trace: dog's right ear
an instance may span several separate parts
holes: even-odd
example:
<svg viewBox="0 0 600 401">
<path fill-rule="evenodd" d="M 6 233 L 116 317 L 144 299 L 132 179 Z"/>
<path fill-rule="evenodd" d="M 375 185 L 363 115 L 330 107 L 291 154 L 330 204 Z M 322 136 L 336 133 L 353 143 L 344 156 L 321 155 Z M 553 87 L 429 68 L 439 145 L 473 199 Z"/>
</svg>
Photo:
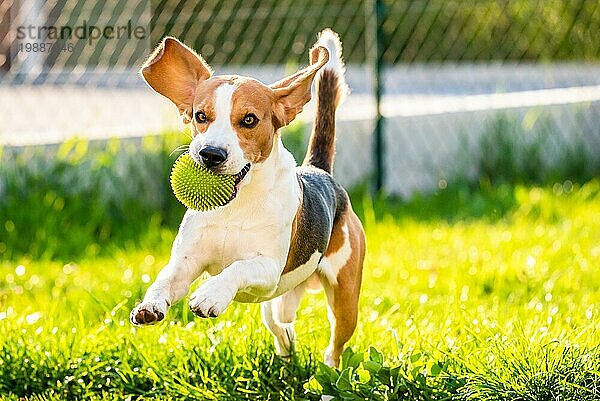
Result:
<svg viewBox="0 0 600 401">
<path fill-rule="evenodd" d="M 171 100 L 177 107 L 186 125 L 192 120 L 192 109 L 196 88 L 199 83 L 209 78 L 212 74 L 212 70 L 201 56 L 175 38 L 166 36 L 145 62 L 140 71 L 146 82 L 157 92 Z"/>
</svg>

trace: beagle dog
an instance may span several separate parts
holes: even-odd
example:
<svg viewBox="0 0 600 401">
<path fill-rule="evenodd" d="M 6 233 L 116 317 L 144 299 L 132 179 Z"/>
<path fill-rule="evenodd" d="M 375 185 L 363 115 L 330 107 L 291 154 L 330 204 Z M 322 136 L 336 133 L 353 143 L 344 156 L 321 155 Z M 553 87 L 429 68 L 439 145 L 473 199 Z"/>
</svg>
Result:
<svg viewBox="0 0 600 401">
<path fill-rule="evenodd" d="M 277 354 L 288 357 L 295 338 L 293 324 L 301 297 L 305 289 L 322 286 L 326 293 L 331 331 L 330 342 L 325 354 L 325 363 L 337 367 L 343 347 L 355 331 L 365 243 L 363 228 L 351 205 L 347 193 L 332 177 L 334 153 L 336 108 L 348 91 L 338 35 L 326 28 L 311 50 L 309 66 L 271 85 L 266 85 L 252 78 L 234 75 L 215 75 L 201 56 L 175 38 L 166 37 L 143 65 L 141 72 L 149 86 L 175 103 L 185 124 L 190 124 L 193 137 L 189 147 L 190 157 L 218 174 L 232 174 L 235 179 L 235 193 L 228 204 L 210 211 L 187 210 L 173 245 L 170 260 L 147 291 L 142 302 L 131 311 L 130 320 L 134 325 L 147 325 L 163 320 L 170 306 L 188 293 L 191 283 L 205 271 L 211 275 L 190 297 L 189 307 L 199 317 L 218 317 L 234 301 L 260 303 L 263 320 L 274 337 Z M 313 80 L 317 99 L 316 115 L 305 160 L 300 168 L 282 143 L 279 129 L 290 123 L 310 100 Z"/>
</svg>

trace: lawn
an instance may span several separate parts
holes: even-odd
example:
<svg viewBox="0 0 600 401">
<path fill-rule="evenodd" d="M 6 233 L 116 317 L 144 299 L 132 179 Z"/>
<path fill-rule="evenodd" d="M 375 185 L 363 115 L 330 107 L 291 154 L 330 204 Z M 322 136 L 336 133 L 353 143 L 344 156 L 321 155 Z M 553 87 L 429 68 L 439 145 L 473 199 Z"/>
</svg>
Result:
<svg viewBox="0 0 600 401">
<path fill-rule="evenodd" d="M 146 328 L 133 328 L 127 316 L 167 258 L 174 231 L 165 230 L 154 245 L 130 247 L 116 243 L 107 254 L 40 261 L 21 256 L 0 262 L 0 393 L 7 399 L 177 399 L 183 397 L 199 399 L 319 399 L 318 392 L 334 393 L 345 399 L 490 400 L 600 400 L 600 268 L 600 180 L 580 185 L 568 182 L 547 187 L 479 185 L 476 189 L 450 185 L 446 190 L 406 202 L 353 197 L 366 228 L 368 245 L 358 328 L 345 355 L 342 374 L 319 365 L 329 336 L 323 293 L 305 295 L 297 317 L 298 349 L 291 362 L 276 358 L 270 337 L 261 322 L 258 305 L 234 304 L 219 319 L 198 319 L 188 310 L 186 300 L 174 305 L 164 323 Z"/>
</svg>

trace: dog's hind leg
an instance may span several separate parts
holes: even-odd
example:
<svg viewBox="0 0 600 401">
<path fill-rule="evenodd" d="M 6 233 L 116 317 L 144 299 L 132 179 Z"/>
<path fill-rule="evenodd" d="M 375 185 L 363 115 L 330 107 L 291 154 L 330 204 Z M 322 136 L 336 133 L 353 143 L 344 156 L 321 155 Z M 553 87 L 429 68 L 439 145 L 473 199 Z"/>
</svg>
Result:
<svg viewBox="0 0 600 401">
<path fill-rule="evenodd" d="M 320 267 L 320 278 L 326 294 L 328 305 L 328 315 L 331 333 L 329 345 L 325 353 L 324 363 L 330 366 L 338 366 L 340 357 L 345 344 L 353 334 L 357 323 L 358 305 L 365 248 L 364 234 L 360 222 L 354 213 L 350 211 L 334 228 L 330 244 Z"/>
<path fill-rule="evenodd" d="M 347 289 L 345 285 L 340 285 L 332 286 L 327 283 L 323 283 L 328 303 L 328 317 L 330 324 L 330 341 L 324 357 L 324 363 L 329 366 L 334 367 L 338 366 L 340 357 L 345 344 L 352 336 L 356 327 L 358 311 L 358 297 L 351 294 L 352 290 Z"/>
<path fill-rule="evenodd" d="M 274 299 L 261 303 L 261 312 L 264 323 L 274 337 L 275 346 L 277 354 L 284 357 L 289 356 L 293 349 L 295 338 L 294 323 L 296 316 L 296 312 L 306 287 L 306 281 L 297 287 Z"/>
</svg>

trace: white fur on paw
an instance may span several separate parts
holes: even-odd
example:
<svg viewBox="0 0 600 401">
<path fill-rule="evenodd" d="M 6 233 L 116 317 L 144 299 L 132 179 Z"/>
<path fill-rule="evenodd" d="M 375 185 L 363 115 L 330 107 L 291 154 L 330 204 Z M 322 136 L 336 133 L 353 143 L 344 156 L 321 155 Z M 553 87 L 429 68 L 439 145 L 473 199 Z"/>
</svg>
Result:
<svg viewBox="0 0 600 401">
<path fill-rule="evenodd" d="M 217 277 L 211 277 L 202 284 L 203 285 L 191 295 L 189 305 L 190 309 L 199 317 L 216 317 L 222 314 L 233 300 L 236 292 L 222 283 L 224 282 Z"/>
<path fill-rule="evenodd" d="M 333 356 L 333 351 L 329 349 L 327 349 L 324 356 L 324 364 L 330 367 L 337 367 L 338 365 L 339 360 L 336 360 Z"/>
<path fill-rule="evenodd" d="M 168 305 L 166 300 L 160 300 L 156 301 L 144 301 L 138 305 L 131 311 L 130 320 L 134 325 L 144 325 L 153 324 L 163 320 L 167 313 Z"/>
</svg>

